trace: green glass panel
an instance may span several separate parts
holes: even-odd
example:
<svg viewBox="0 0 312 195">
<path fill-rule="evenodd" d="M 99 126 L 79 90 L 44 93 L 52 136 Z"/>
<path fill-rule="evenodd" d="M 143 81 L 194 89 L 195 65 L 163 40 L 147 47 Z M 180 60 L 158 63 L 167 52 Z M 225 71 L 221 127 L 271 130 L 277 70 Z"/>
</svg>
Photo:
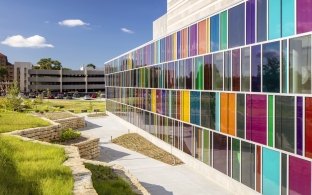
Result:
<svg viewBox="0 0 312 195">
<path fill-rule="evenodd" d="M 196 89 L 201 90 L 203 89 L 203 57 L 197 57 L 195 60 L 195 64 L 196 70 L 195 74 L 197 75 L 195 75 L 196 81 Z"/>
<path fill-rule="evenodd" d="M 209 165 L 210 165 L 210 134 L 208 130 L 203 130 L 203 137 L 204 135 L 203 142 L 203 162 Z"/>
<path fill-rule="evenodd" d="M 232 178 L 238 181 L 240 181 L 240 168 L 241 160 L 240 145 L 240 141 L 236 139 L 233 138 L 232 141 Z"/>
<path fill-rule="evenodd" d="M 220 24 L 221 22 L 221 33 L 220 31 L 221 37 L 221 49 L 226 49 L 227 47 L 227 11 L 225 11 L 220 14 L 221 19 Z"/>
<path fill-rule="evenodd" d="M 271 94 L 269 97 L 269 109 L 268 114 L 269 114 L 268 118 L 269 122 L 269 129 L 268 127 L 269 133 L 268 131 L 269 139 L 269 146 L 273 147 L 273 139 L 274 141 L 273 137 L 274 125 L 273 123 L 274 115 L 273 109 L 274 105 L 274 98 Z"/>
</svg>

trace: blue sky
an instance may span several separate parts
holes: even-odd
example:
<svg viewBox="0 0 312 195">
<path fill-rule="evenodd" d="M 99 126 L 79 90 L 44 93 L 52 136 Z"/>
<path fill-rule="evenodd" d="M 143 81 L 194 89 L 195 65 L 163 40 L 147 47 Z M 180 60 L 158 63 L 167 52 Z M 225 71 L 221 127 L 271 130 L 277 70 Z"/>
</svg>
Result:
<svg viewBox="0 0 312 195">
<path fill-rule="evenodd" d="M 59 60 L 64 67 L 68 67 L 73 69 L 77 69 L 84 64 L 93 63 L 99 67 L 103 66 L 104 62 L 144 43 L 152 40 L 152 22 L 166 12 L 166 0 L 0 0 L 0 52 L 8 56 L 10 62 L 21 61 L 28 61 L 35 64 L 40 58 L 49 57 Z M 74 21 L 65 21 L 74 19 Z"/>
</svg>

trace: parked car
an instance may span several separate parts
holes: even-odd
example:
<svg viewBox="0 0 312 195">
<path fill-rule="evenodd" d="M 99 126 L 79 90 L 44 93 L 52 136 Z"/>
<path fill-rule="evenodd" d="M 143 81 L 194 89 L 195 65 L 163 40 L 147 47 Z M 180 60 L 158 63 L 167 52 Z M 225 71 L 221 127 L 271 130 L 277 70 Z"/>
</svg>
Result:
<svg viewBox="0 0 312 195">
<path fill-rule="evenodd" d="M 92 100 L 92 98 L 88 95 L 86 95 L 82 98 L 85 100 Z"/>
<path fill-rule="evenodd" d="M 29 93 L 29 98 L 36 98 L 36 94 L 34 93 Z"/>
<path fill-rule="evenodd" d="M 49 95 L 51 96 L 48 96 L 48 99 L 55 99 L 53 95 Z"/>
<path fill-rule="evenodd" d="M 95 93 L 91 95 L 91 98 L 97 98 L 97 94 Z"/>
<path fill-rule="evenodd" d="M 62 94 L 56 94 L 58 95 L 54 98 L 59 99 L 63 99 L 64 97 L 64 95 Z"/>
<path fill-rule="evenodd" d="M 72 99 L 74 98 L 70 95 L 68 95 L 64 98 L 67 99 Z"/>
</svg>

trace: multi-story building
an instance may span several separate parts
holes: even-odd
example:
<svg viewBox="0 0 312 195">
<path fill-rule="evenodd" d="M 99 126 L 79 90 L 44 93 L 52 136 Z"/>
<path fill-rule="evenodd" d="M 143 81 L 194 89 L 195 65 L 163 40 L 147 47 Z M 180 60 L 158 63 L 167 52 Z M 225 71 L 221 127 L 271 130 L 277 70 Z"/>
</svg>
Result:
<svg viewBox="0 0 312 195">
<path fill-rule="evenodd" d="M 209 173 L 209 177 L 237 194 L 257 192 L 264 194 L 311 194 L 312 130 L 311 38 L 312 30 L 312 0 L 241 0 L 231 1 L 202 0 L 196 1 L 168 0 L 168 13 L 154 23 L 154 40 L 117 57 L 105 63 L 107 103 L 107 110 L 154 136 L 164 141 L 176 151 L 184 152 L 188 158 L 187 163 L 205 173 Z"/>
<path fill-rule="evenodd" d="M 19 87 L 21 92 L 29 92 L 29 81 L 28 81 L 30 76 L 29 74 L 29 70 L 31 70 L 33 66 L 32 63 L 28 62 L 15 62 L 14 65 L 14 81 L 16 81 L 18 86 Z"/>
<path fill-rule="evenodd" d="M 34 92 L 38 92 L 45 91 L 48 89 L 52 92 L 96 92 L 100 91 L 105 92 L 104 71 L 102 70 L 86 70 L 88 69 L 80 70 L 69 70 L 65 69 L 57 70 L 48 70 L 32 69 L 28 71 L 29 77 L 29 87 L 30 91 Z"/>
<path fill-rule="evenodd" d="M 13 82 L 14 78 L 14 69 L 13 65 L 9 62 L 8 61 L 7 56 L 3 55 L 5 54 L 0 53 L 0 67 L 2 67 L 6 69 L 7 70 L 7 74 L 5 75 L 1 78 L 0 77 L 0 81 L 5 82 L 11 82 L 9 83 Z"/>
</svg>

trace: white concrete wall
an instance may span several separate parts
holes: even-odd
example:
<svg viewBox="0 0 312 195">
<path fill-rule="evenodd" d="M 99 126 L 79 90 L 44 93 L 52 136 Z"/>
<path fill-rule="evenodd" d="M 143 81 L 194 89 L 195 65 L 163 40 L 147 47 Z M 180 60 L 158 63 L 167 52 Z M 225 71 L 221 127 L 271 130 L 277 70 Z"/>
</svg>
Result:
<svg viewBox="0 0 312 195">
<path fill-rule="evenodd" d="M 166 14 L 162 16 L 153 22 L 153 40 L 154 40 L 158 39 L 164 35 L 168 34 L 167 33 L 167 16 Z"/>
<path fill-rule="evenodd" d="M 167 0 L 167 15 L 166 13 L 167 23 L 166 32 L 163 32 L 163 34 L 160 34 L 161 32 L 154 28 L 153 35 L 155 33 L 154 40 L 156 36 L 158 38 L 172 33 L 200 20 L 212 15 L 226 8 L 234 5 L 245 0 Z"/>
<path fill-rule="evenodd" d="M 31 69 L 32 69 L 32 64 L 29 62 L 15 62 L 14 65 L 14 81 L 17 81 L 19 76 L 20 83 L 19 85 L 20 91 L 24 91 L 25 88 L 27 93 L 28 91 L 29 93 L 29 87 L 28 89 L 29 84 L 28 77 L 29 79 L 29 74 L 28 70 Z M 20 68 L 20 75 L 17 75 L 17 68 Z"/>
<path fill-rule="evenodd" d="M 170 153 L 174 155 L 184 162 L 185 164 L 194 169 L 199 173 L 211 180 L 215 182 L 223 187 L 232 190 L 233 194 L 246 195 L 250 195 L 259 194 L 259 193 L 244 185 L 229 177 L 213 168 L 198 160 L 185 153 L 161 140 L 145 131 L 118 117 L 115 115 L 107 111 L 108 115 L 113 117 L 128 128 L 131 133 L 137 133 L 139 134 L 157 146 Z"/>
</svg>

